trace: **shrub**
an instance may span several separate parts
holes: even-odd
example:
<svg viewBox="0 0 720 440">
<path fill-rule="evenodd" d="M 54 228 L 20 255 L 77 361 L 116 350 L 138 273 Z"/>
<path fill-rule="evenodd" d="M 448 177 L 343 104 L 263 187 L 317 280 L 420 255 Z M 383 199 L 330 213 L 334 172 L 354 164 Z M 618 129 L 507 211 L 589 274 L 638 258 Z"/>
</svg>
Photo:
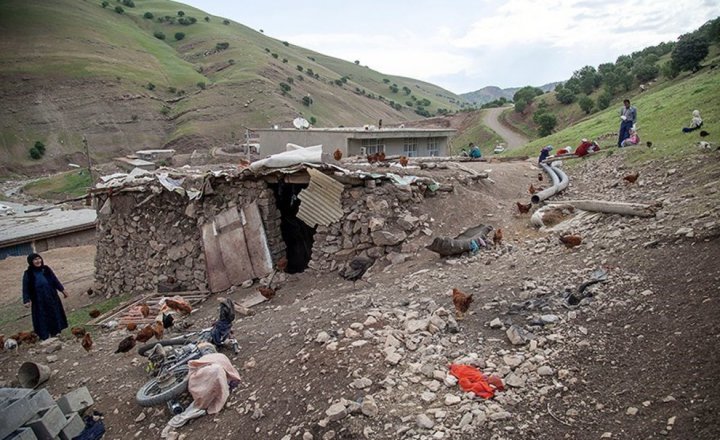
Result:
<svg viewBox="0 0 720 440">
<path fill-rule="evenodd" d="M 143 16 L 146 19 L 153 19 L 154 17 L 154 15 L 150 12 L 145 12 Z"/>
<path fill-rule="evenodd" d="M 610 104 L 612 99 L 612 94 L 611 94 L 606 91 L 599 96 L 598 96 L 596 105 L 598 109 L 603 110 L 609 107 Z"/>
<path fill-rule="evenodd" d="M 169 87 L 168 88 L 168 92 L 172 94 L 176 93 L 177 90 L 176 87 L 171 87 L 173 86 Z"/>
<path fill-rule="evenodd" d="M 313 99 L 309 96 L 304 96 L 302 99 L 303 106 L 304 105 L 308 107 L 313 103 Z"/>
<path fill-rule="evenodd" d="M 166 37 L 164 33 L 160 31 L 156 31 L 155 33 L 154 31 L 154 37 L 161 40 L 165 40 Z"/>
<path fill-rule="evenodd" d="M 114 9 L 116 13 L 121 14 L 125 13 L 124 12 L 124 9 L 120 6 L 116 6 Z"/>
<path fill-rule="evenodd" d="M 132 122 L 133 121 L 137 121 L 138 120 L 138 116 L 137 114 L 133 114 L 131 117 Z"/>
<path fill-rule="evenodd" d="M 390 91 L 393 93 L 397 93 L 399 89 L 398 88 L 394 83 L 393 85 L 389 86 Z"/>
<path fill-rule="evenodd" d="M 314 76 L 314 73 L 313 69 L 309 68 L 307 69 L 306 70 L 306 74 L 310 76 Z"/>
<path fill-rule="evenodd" d="M 266 48 L 264 49 L 266 53 L 270 53 L 271 52 L 269 48 Z"/>
<path fill-rule="evenodd" d="M 281 82 L 279 85 L 283 93 L 289 92 L 291 90 L 291 86 L 288 84 L 284 82 Z"/>
<path fill-rule="evenodd" d="M 201 81 L 196 84 L 199 89 L 205 90 L 206 88 L 206 83 L 202 81 Z"/>
<path fill-rule="evenodd" d="M 359 60 L 355 60 L 354 63 L 354 64 L 359 65 L 360 63 L 360 61 Z"/>
<path fill-rule="evenodd" d="M 547 136 L 551 134 L 553 130 L 557 123 L 557 120 L 554 114 L 546 112 L 537 112 L 533 117 L 533 121 L 540 126 L 539 133 L 542 136 Z"/>
<path fill-rule="evenodd" d="M 414 106 L 414 102 L 410 100 L 406 101 L 405 103 L 408 107 L 412 107 Z"/>
<path fill-rule="evenodd" d="M 162 115 L 168 115 L 170 111 L 170 108 L 167 106 L 163 105 L 160 111 Z"/>
<path fill-rule="evenodd" d="M 285 41 L 284 41 L 281 43 L 287 47 L 288 45 L 289 47 L 289 42 Z"/>
<path fill-rule="evenodd" d="M 230 23 L 230 21 L 226 19 L 224 19 L 223 22 L 224 25 L 229 25 Z"/>
<path fill-rule="evenodd" d="M 288 84 L 293 84 L 294 82 L 294 78 L 290 77 L 286 77 L 288 78 L 286 80 Z"/>
<path fill-rule="evenodd" d="M 227 42 L 221 42 L 216 44 L 216 50 L 221 51 L 219 50 L 224 50 L 229 48 L 229 43 Z"/>
<path fill-rule="evenodd" d="M 671 54 L 671 58 L 674 68 L 680 71 L 688 70 L 695 72 L 700 68 L 700 62 L 709 54 L 709 42 L 705 37 L 692 34 L 688 34 L 680 37 Z"/>
<path fill-rule="evenodd" d="M 313 57 L 309 56 L 307 58 L 314 62 L 317 60 Z"/>
<path fill-rule="evenodd" d="M 210 20 L 209 16 L 205 16 L 204 19 L 206 22 L 209 22 Z"/>
<path fill-rule="evenodd" d="M 406 96 L 409 95 L 410 95 L 411 91 L 407 86 L 403 86 L 402 89 Z"/>
<path fill-rule="evenodd" d="M 303 66 L 299 65 L 298 66 L 297 64 L 296 69 L 301 72 L 304 70 Z"/>
<path fill-rule="evenodd" d="M 304 77 L 301 75 L 297 75 L 296 78 L 300 81 L 304 81 Z"/>
<path fill-rule="evenodd" d="M 390 80 L 386 78 L 383 78 L 383 82 L 386 84 L 389 84 L 390 82 Z"/>
<path fill-rule="evenodd" d="M 317 123 L 317 119 L 313 116 L 312 115 L 309 119 L 309 123 L 313 125 L 315 125 Z"/>
<path fill-rule="evenodd" d="M 654 64 L 639 63 L 633 67 L 632 72 L 635 76 L 640 82 L 646 82 L 651 80 L 657 77 L 659 73 L 659 68 Z"/>
<path fill-rule="evenodd" d="M 278 58 L 278 54 L 276 53 L 272 53 L 271 56 L 276 59 Z"/>
<path fill-rule="evenodd" d="M 29 151 L 30 157 L 35 160 L 36 160 L 40 159 L 43 155 L 41 152 L 34 147 L 33 147 L 29 149 Z"/>
<path fill-rule="evenodd" d="M 336 79 L 335 81 L 334 79 L 334 84 L 338 86 L 342 87 L 343 83 L 344 84 L 341 79 Z"/>
<path fill-rule="evenodd" d="M 108 5 L 109 7 L 109 2 L 107 1 L 102 1 L 101 5 L 103 8 L 107 8 Z"/>
<path fill-rule="evenodd" d="M 283 63 L 287 63 L 288 61 L 288 59 L 287 58 L 283 58 L 282 61 Z"/>
<path fill-rule="evenodd" d="M 177 41 L 179 41 L 185 38 L 185 34 L 182 32 L 176 32 L 174 36 Z"/>
<path fill-rule="evenodd" d="M 228 64 L 233 65 L 235 64 L 235 60 L 233 59 L 229 59 L 228 62 Z"/>
<path fill-rule="evenodd" d="M 560 90 L 556 90 L 556 98 L 560 103 L 568 105 L 572 103 L 576 100 L 576 96 L 573 91 L 567 88 L 561 88 Z"/>
<path fill-rule="evenodd" d="M 590 114 L 595 104 L 593 100 L 588 96 L 582 96 L 578 101 L 578 103 L 580 107 L 586 114 Z"/>
<path fill-rule="evenodd" d="M 134 8 L 135 6 L 133 0 L 122 0 L 122 4 L 130 8 Z"/>
<path fill-rule="evenodd" d="M 148 82 L 148 84 L 146 86 L 147 89 L 152 91 L 153 90 L 157 87 L 151 82 Z"/>
<path fill-rule="evenodd" d="M 41 154 L 41 155 L 45 153 L 46 149 L 46 148 L 43 142 L 39 141 L 36 141 L 34 145 L 34 148 L 38 150 Z"/>
<path fill-rule="evenodd" d="M 185 15 L 184 11 L 181 10 L 177 12 L 177 14 L 179 17 L 183 17 Z"/>
</svg>

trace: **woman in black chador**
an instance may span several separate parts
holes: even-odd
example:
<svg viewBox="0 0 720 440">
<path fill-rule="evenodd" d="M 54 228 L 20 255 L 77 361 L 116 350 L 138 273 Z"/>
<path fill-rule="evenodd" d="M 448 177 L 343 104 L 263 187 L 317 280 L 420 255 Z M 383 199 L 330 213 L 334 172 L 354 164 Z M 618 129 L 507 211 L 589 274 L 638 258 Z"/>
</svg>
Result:
<svg viewBox="0 0 720 440">
<path fill-rule="evenodd" d="M 43 340 L 56 335 L 69 326 L 58 291 L 66 298 L 68 297 L 63 286 L 57 278 L 51 268 L 45 265 L 41 255 L 33 253 L 27 257 L 29 266 L 23 276 L 23 302 L 25 306 L 31 308 L 33 327 L 36 334 Z"/>
</svg>

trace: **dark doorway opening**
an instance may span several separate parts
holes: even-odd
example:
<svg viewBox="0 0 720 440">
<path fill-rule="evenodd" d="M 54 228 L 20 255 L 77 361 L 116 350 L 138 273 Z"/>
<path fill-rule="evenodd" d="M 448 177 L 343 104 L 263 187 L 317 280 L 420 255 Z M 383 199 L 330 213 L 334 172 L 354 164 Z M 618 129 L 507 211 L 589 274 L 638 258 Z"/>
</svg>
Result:
<svg viewBox="0 0 720 440">
<path fill-rule="evenodd" d="M 307 184 L 292 184 L 281 181 L 273 187 L 276 200 L 276 205 L 281 214 L 281 231 L 283 239 L 286 245 L 286 256 L 288 263 L 286 270 L 287 273 L 297 273 L 302 272 L 307 268 L 312 256 L 312 248 L 314 240 L 315 228 L 310 227 L 297 217 L 300 204 L 300 199 L 297 197 L 301 190 L 307 187 Z"/>
</svg>

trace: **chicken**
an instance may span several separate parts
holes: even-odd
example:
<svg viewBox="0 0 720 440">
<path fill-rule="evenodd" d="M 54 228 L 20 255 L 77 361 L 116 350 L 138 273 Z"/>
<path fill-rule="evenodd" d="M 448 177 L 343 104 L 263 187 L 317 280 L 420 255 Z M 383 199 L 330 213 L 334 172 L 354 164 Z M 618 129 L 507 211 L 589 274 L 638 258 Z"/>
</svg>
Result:
<svg viewBox="0 0 720 440">
<path fill-rule="evenodd" d="M 652 148 L 653 143 L 651 141 L 648 141 L 647 140 L 646 145 L 648 148 Z"/>
<path fill-rule="evenodd" d="M 633 174 L 626 175 L 623 179 L 624 180 L 630 184 L 635 183 L 639 177 L 639 171 L 638 171 Z"/>
<path fill-rule="evenodd" d="M 269 300 L 273 298 L 275 294 L 275 289 L 268 287 L 267 287 L 262 286 L 258 288 L 258 290 L 262 296 Z"/>
<path fill-rule="evenodd" d="M 502 244 L 503 236 L 503 232 L 501 228 L 499 228 L 494 232 L 493 239 L 493 245 L 498 246 Z"/>
<path fill-rule="evenodd" d="M 89 316 L 92 318 L 96 318 L 100 316 L 101 314 L 100 310 L 94 309 L 90 311 L 89 312 Z"/>
<path fill-rule="evenodd" d="M 408 165 L 409 160 L 408 159 L 406 156 L 401 156 L 398 161 L 403 167 L 407 167 Z"/>
<path fill-rule="evenodd" d="M 94 294 L 94 290 L 92 288 L 88 288 L 86 292 L 88 296 L 93 296 Z"/>
<path fill-rule="evenodd" d="M 581 244 L 583 238 L 579 235 L 567 235 L 559 237 L 560 242 L 561 242 L 568 248 L 572 248 L 577 246 Z"/>
<path fill-rule="evenodd" d="M 86 334 L 86 330 L 82 327 L 72 327 L 71 330 L 71 334 L 77 338 L 81 338 Z"/>
<path fill-rule="evenodd" d="M 157 340 L 161 340 L 163 338 L 164 332 L 164 327 L 162 322 L 154 322 L 156 323 L 152 324 L 152 328 L 154 335 Z"/>
<path fill-rule="evenodd" d="M 367 155 L 367 159 L 368 163 L 372 164 L 378 161 L 378 155 L 376 152 L 375 154 L 369 155 Z"/>
<path fill-rule="evenodd" d="M 144 303 L 140 305 L 140 311 L 144 319 L 148 317 L 150 313 L 150 309 L 148 305 Z"/>
<path fill-rule="evenodd" d="M 137 328 L 137 324 L 133 322 L 129 322 L 126 326 L 126 329 L 129 331 L 135 331 Z"/>
<path fill-rule="evenodd" d="M 20 332 L 10 337 L 15 340 L 20 344 L 35 344 L 39 339 L 38 335 L 35 332 L 32 331 L 28 332 Z"/>
<path fill-rule="evenodd" d="M 517 207 L 520 214 L 528 213 L 530 210 L 532 206 L 532 203 L 525 204 L 519 203 L 521 202 L 516 202 Z"/>
<path fill-rule="evenodd" d="M 360 257 L 360 256 L 353 259 L 345 269 L 340 272 L 340 274 L 344 279 L 355 282 L 360 279 L 361 279 L 365 272 L 373 265 L 374 261 L 373 259 L 366 257 Z"/>
<path fill-rule="evenodd" d="M 528 187 L 528 192 L 532 195 L 536 193 L 537 191 L 537 190 L 533 184 L 530 184 L 529 189 Z"/>
<path fill-rule="evenodd" d="M 177 301 L 170 299 L 166 299 L 165 304 L 171 309 L 179 312 L 185 315 L 189 315 L 192 311 L 192 307 L 188 304 L 183 302 Z"/>
<path fill-rule="evenodd" d="M 91 350 L 93 343 L 90 333 L 85 333 L 83 337 L 81 342 L 81 346 L 88 352 Z"/>
<path fill-rule="evenodd" d="M 0 334 L 0 350 L 3 350 L 4 348 L 4 346 L 5 338 L 3 334 Z"/>
<path fill-rule="evenodd" d="M 342 152 L 339 148 L 335 150 L 333 154 L 333 158 L 337 161 L 340 161 L 342 158 Z"/>
<path fill-rule="evenodd" d="M 459 320 L 463 319 L 465 314 L 473 300 L 473 294 L 466 294 L 456 288 L 453 288 L 452 293 L 452 298 L 453 302 L 456 312 L 456 318 Z"/>
<path fill-rule="evenodd" d="M 542 173 L 538 173 L 538 181 L 543 181 L 543 175 Z"/>
<path fill-rule="evenodd" d="M 114 353 L 126 353 L 130 351 L 131 349 L 135 347 L 136 343 L 136 338 L 131 335 L 124 339 L 118 344 L 118 348 L 117 349 Z M 144 342 L 146 341 L 142 341 L 140 342 Z"/>
<path fill-rule="evenodd" d="M 386 158 L 384 151 L 380 151 L 382 152 L 377 153 L 377 161 L 380 162 L 385 162 Z"/>
<path fill-rule="evenodd" d="M 284 256 L 280 258 L 276 264 L 276 269 L 281 272 L 283 272 L 286 270 L 288 263 L 288 259 Z"/>
<path fill-rule="evenodd" d="M 144 343 L 150 340 L 155 334 L 155 333 L 152 326 L 148 325 L 139 331 L 135 337 L 135 339 L 139 342 Z"/>
</svg>

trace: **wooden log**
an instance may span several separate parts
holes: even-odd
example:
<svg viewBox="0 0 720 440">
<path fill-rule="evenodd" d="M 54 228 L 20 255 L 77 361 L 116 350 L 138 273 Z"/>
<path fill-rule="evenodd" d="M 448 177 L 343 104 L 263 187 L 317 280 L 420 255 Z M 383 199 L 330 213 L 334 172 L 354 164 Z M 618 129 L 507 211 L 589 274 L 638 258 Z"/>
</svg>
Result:
<svg viewBox="0 0 720 440">
<path fill-rule="evenodd" d="M 656 205 L 643 204 L 639 203 L 633 203 L 606 201 L 600 200 L 563 200 L 561 204 L 568 204 L 573 206 L 578 209 L 591 212 L 596 212 L 645 217 L 654 217 L 658 208 Z"/>
</svg>

